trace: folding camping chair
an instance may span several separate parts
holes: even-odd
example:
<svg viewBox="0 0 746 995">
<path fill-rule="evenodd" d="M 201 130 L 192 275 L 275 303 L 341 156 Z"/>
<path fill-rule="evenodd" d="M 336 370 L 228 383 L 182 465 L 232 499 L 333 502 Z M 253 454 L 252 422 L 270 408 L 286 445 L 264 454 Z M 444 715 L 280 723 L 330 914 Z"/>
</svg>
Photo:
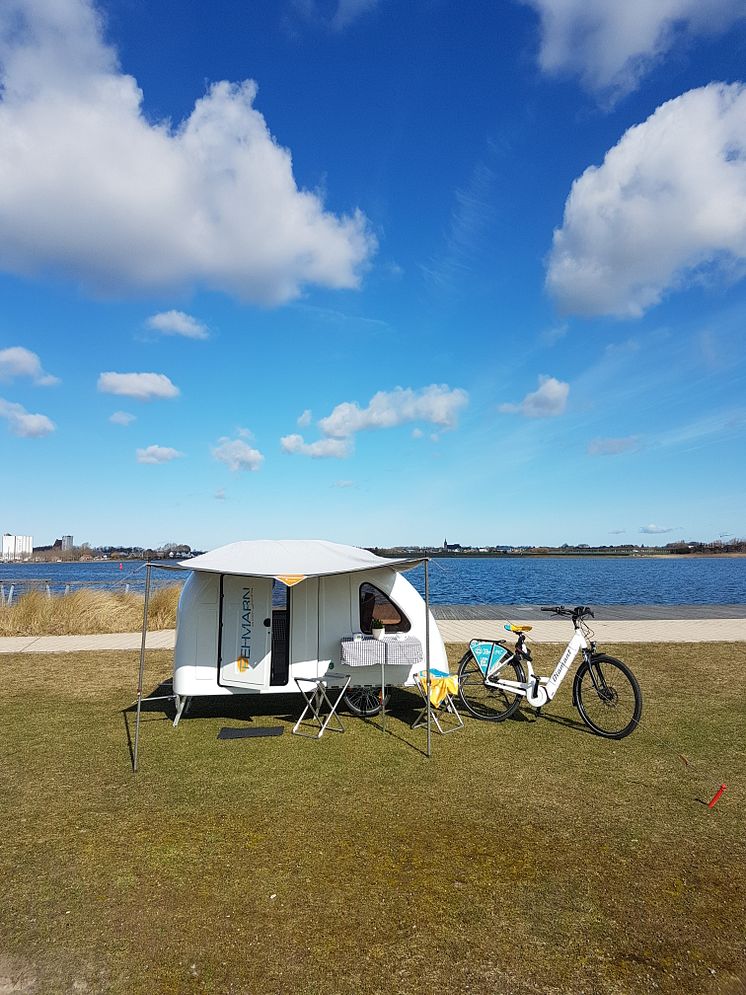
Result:
<svg viewBox="0 0 746 995">
<path fill-rule="evenodd" d="M 323 677 L 296 677 L 295 682 L 306 703 L 306 705 L 291 733 L 310 738 L 320 739 L 325 731 L 344 732 L 344 727 L 337 713 L 337 708 L 351 680 L 351 674 L 344 678 L 341 674 L 338 680 L 344 680 L 343 685 L 335 684 L 334 689 L 339 692 L 335 701 L 331 701 L 328 695 L 329 687 L 329 680 L 334 680 L 333 676 L 327 675 Z M 318 732 L 301 731 L 299 728 L 309 712 L 311 716 L 306 722 L 316 728 Z M 329 710 L 328 715 L 324 716 L 323 710 L 325 703 Z M 329 725 L 333 718 L 337 725 Z M 303 684 L 311 686 L 304 689 Z"/>
<path fill-rule="evenodd" d="M 446 672 L 431 668 L 431 718 L 437 729 L 442 734 L 446 734 L 464 727 L 464 723 L 454 703 L 451 691 L 448 685 L 454 678 Z M 427 724 L 427 672 L 424 670 L 414 674 L 415 686 L 423 699 L 424 705 L 412 725 L 413 729 Z M 441 720 L 448 721 L 448 725 L 441 724 Z"/>
</svg>

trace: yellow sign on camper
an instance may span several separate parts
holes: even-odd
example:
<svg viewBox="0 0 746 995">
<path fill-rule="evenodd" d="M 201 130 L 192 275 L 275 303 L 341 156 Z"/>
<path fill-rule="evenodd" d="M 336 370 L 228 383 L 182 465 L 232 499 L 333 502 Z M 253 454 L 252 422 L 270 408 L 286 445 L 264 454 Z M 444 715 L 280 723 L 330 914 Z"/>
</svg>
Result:
<svg viewBox="0 0 746 995">
<path fill-rule="evenodd" d="M 246 672 L 250 666 L 250 662 L 248 658 L 244 656 L 240 656 L 236 661 L 236 665 L 239 672 L 242 673 Z"/>
</svg>

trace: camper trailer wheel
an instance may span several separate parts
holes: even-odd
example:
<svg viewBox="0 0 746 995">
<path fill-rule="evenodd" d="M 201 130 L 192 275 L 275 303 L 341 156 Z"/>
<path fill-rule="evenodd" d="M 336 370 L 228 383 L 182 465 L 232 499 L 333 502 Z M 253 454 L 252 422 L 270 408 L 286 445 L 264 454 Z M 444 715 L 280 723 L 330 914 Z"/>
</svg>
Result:
<svg viewBox="0 0 746 995">
<path fill-rule="evenodd" d="M 348 689 L 344 696 L 344 702 L 347 708 L 352 714 L 362 717 L 371 717 L 379 714 L 381 707 L 381 687 L 354 687 Z M 384 703 L 387 708 L 391 692 L 387 689 L 385 695 Z"/>
</svg>

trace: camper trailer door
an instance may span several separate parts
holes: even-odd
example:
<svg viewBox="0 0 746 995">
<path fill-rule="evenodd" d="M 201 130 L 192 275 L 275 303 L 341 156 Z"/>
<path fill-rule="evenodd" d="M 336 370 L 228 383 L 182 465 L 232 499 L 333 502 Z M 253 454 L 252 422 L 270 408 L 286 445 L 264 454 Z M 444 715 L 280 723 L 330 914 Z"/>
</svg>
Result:
<svg viewBox="0 0 746 995">
<path fill-rule="evenodd" d="M 220 636 L 219 683 L 224 686 L 235 687 L 262 688 L 270 685 L 272 597 L 272 580 L 261 578 L 245 578 L 228 575 L 221 577 L 220 610 L 221 624 Z"/>
</svg>

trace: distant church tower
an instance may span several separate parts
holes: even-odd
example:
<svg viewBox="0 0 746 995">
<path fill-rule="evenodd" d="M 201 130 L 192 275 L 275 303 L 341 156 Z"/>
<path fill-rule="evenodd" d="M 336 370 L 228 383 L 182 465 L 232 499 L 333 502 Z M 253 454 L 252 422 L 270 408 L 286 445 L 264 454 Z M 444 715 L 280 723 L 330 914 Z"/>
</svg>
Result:
<svg viewBox="0 0 746 995">
<path fill-rule="evenodd" d="M 448 546 L 447 542 L 447 538 L 444 538 L 443 549 L 447 551 Z"/>
</svg>

